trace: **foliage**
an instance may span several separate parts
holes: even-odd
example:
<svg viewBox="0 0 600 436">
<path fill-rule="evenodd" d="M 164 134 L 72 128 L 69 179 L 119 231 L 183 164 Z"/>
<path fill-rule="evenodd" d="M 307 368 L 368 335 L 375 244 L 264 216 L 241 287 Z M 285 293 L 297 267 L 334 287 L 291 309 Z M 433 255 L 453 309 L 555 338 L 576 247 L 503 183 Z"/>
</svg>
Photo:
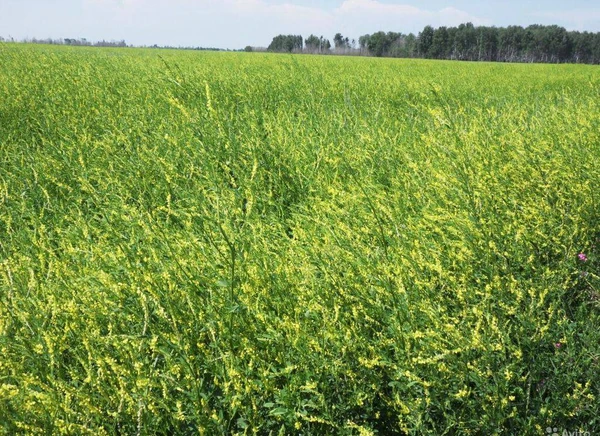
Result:
<svg viewBox="0 0 600 436">
<path fill-rule="evenodd" d="M 280 52 L 288 52 L 301 51 L 303 47 L 303 41 L 302 36 L 298 35 L 279 35 L 274 37 L 271 43 L 268 48 L 269 51 Z"/>
<path fill-rule="evenodd" d="M 549 26 L 533 25 L 524 28 L 520 26 L 509 26 L 505 28 L 482 26 L 474 26 L 471 22 L 454 27 L 440 27 L 436 29 L 428 25 L 419 33 L 417 38 L 412 34 L 389 33 L 379 32 L 372 35 L 363 35 L 359 40 L 360 48 L 369 50 L 375 56 L 411 57 L 479 61 L 526 62 L 563 63 L 567 62 L 596 64 L 600 63 L 600 33 L 568 31 L 561 27 L 554 25 Z"/>
<path fill-rule="evenodd" d="M 308 56 L 19 45 L 0 45 L 0 433 L 9 434 L 543 434 L 547 427 L 594 432 L 600 430 L 600 295 L 600 197 L 600 72 L 589 66 L 482 64 Z"/>
<path fill-rule="evenodd" d="M 351 44 L 349 38 L 347 37 L 343 37 L 342 33 L 338 33 L 334 36 L 334 40 L 335 48 L 338 49 L 342 49 L 342 50 L 351 48 Z"/>
<path fill-rule="evenodd" d="M 331 44 L 329 40 L 324 38 L 323 36 L 319 37 L 315 35 L 311 34 L 305 41 L 305 45 L 306 49 L 309 53 L 320 53 L 327 52 L 331 49 Z"/>
</svg>

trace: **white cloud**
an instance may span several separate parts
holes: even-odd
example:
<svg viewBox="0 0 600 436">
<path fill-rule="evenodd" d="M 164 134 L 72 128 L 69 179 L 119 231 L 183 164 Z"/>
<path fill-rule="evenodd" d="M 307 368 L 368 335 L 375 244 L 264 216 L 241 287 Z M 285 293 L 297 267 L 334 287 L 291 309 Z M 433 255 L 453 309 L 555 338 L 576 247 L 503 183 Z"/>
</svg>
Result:
<svg viewBox="0 0 600 436">
<path fill-rule="evenodd" d="M 414 6 L 382 3 L 375 0 L 345 0 L 338 9 L 338 12 L 342 14 L 373 14 L 379 16 L 388 15 L 401 16 L 399 15 L 410 16 L 417 16 L 424 13 L 424 11 Z"/>
<path fill-rule="evenodd" d="M 270 31 L 274 36 L 279 33 L 306 34 L 311 33 L 311 29 L 321 29 L 321 31 L 332 31 L 327 29 L 333 24 L 333 15 L 329 12 L 325 10 L 317 8 L 298 5 L 291 3 L 273 4 L 260 0 L 225 0 L 223 11 L 225 15 L 230 14 L 234 15 L 254 23 L 255 27 L 259 26 Z"/>
<path fill-rule="evenodd" d="M 427 10 L 404 4 L 393 4 L 383 3 L 376 0 L 345 0 L 336 11 L 336 20 L 338 25 L 348 28 L 361 28 L 362 34 L 381 30 L 386 31 L 399 31 L 404 33 L 420 31 L 425 25 L 442 26 L 453 26 L 470 21 L 476 24 L 486 24 L 488 21 L 458 9 L 450 7 L 439 10 Z"/>
<path fill-rule="evenodd" d="M 197 45 L 234 48 L 239 48 L 248 45 L 268 45 L 272 37 L 279 33 L 307 35 L 312 32 L 332 33 L 334 18 L 331 13 L 321 9 L 297 5 L 292 3 L 272 4 L 264 0 L 222 0 L 218 1 L 198 0 L 92 0 L 85 0 L 86 15 L 104 18 L 100 21 L 114 22 L 136 37 L 125 38 L 135 44 L 150 44 L 154 43 L 176 45 Z"/>
<path fill-rule="evenodd" d="M 124 39 L 129 43 L 150 45 L 154 44 L 204 46 L 231 48 L 240 48 L 246 45 L 268 45 L 272 37 L 281 33 L 302 34 L 305 38 L 312 33 L 330 38 L 337 32 L 356 39 L 361 35 L 378 31 L 418 32 L 426 25 L 454 25 L 469 21 L 482 25 L 485 21 L 464 11 L 453 8 L 433 10 L 402 4 L 391 4 L 376 0 L 344 0 L 339 2 L 337 7 L 303 6 L 292 0 L 275 3 L 271 0 L 55 0 L 46 8 L 27 8 L 25 4 L 15 0 L 0 0 L 0 10 L 2 2 L 7 1 L 13 5 L 4 16 L 0 16 L 0 25 L 4 33 L 18 36 L 85 37 L 91 40 L 106 39 Z M 28 34 L 22 35 L 24 28 Z"/>
<path fill-rule="evenodd" d="M 569 30 L 600 30 L 600 8 L 577 8 L 567 10 L 540 12 L 531 14 L 532 17 L 541 20 L 540 24 L 551 24 L 560 23 Z"/>
<path fill-rule="evenodd" d="M 481 2 L 467 11 L 451 7 L 436 9 L 430 5 L 440 2 L 409 0 L 342 0 L 326 2 L 337 6 L 324 6 L 325 2 L 308 0 L 0 0 L 0 36 L 12 36 L 18 39 L 26 37 L 85 37 L 90 40 L 107 39 L 125 40 L 134 44 L 160 44 L 240 48 L 246 45 L 268 45 L 272 37 L 280 33 L 302 34 L 305 38 L 312 33 L 330 38 L 338 32 L 351 38 L 378 31 L 419 32 L 426 24 L 451 26 L 470 21 L 476 24 L 493 24 L 477 14 L 490 14 L 494 24 L 500 25 L 537 23 L 562 25 L 570 29 L 600 31 L 600 6 L 589 7 L 587 0 L 573 0 L 571 7 L 560 10 L 563 6 L 558 0 L 548 1 L 544 8 L 522 0 L 500 2 L 494 7 Z"/>
</svg>

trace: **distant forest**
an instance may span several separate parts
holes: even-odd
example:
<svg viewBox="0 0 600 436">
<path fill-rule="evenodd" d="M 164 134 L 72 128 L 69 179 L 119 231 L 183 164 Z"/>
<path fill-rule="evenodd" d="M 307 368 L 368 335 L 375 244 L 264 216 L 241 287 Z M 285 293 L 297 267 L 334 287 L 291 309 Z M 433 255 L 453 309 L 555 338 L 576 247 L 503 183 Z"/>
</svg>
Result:
<svg viewBox="0 0 600 436">
<path fill-rule="evenodd" d="M 140 46 L 128 45 L 125 40 L 113 41 L 104 41 L 106 40 L 92 42 L 84 38 L 62 38 L 58 39 L 48 38 L 45 39 L 29 38 L 23 40 L 17 41 L 12 38 L 4 38 L 0 36 L 0 42 L 14 42 L 40 44 L 61 45 L 77 46 L 96 47 L 114 47 L 121 48 L 130 47 L 149 48 L 166 49 L 189 50 L 218 51 L 243 51 L 243 49 L 237 50 L 229 50 L 212 47 L 188 46 L 160 46 L 156 44 L 149 46 Z"/>
<path fill-rule="evenodd" d="M 244 51 L 265 51 L 295 53 L 355 55 L 385 57 L 440 59 L 474 61 L 600 64 L 600 33 L 571 31 L 556 25 L 531 25 L 527 27 L 515 26 L 502 27 L 474 26 L 471 22 L 454 27 L 438 27 L 426 26 L 416 35 L 382 31 L 361 36 L 358 40 L 348 38 L 339 33 L 334 36 L 333 42 L 322 36 L 311 35 L 305 39 L 300 35 L 277 35 L 267 48 L 247 46 Z M 111 47 L 129 47 L 125 41 L 104 41 L 91 42 L 84 38 L 42 39 L 32 38 L 20 42 L 82 46 Z M 222 49 L 210 47 L 183 47 L 161 46 L 154 44 L 148 48 L 159 48 L 221 51 Z M 0 38 L 0 42 L 15 40 Z"/>
<path fill-rule="evenodd" d="M 117 41 L 105 41 L 105 40 L 93 42 L 89 41 L 85 38 L 72 38 L 56 39 L 48 38 L 44 39 L 30 38 L 19 41 L 16 41 L 12 38 L 4 38 L 0 36 L 0 42 L 16 42 L 40 44 L 65 45 L 78 46 L 110 47 L 128 47 L 127 43 L 123 40 Z"/>
<path fill-rule="evenodd" d="M 600 64 L 600 33 L 569 31 L 557 25 L 531 25 L 527 27 L 515 26 L 502 27 L 474 26 L 471 22 L 454 27 L 438 27 L 427 26 L 416 35 L 382 31 L 361 36 L 358 40 L 350 40 L 339 33 L 335 35 L 333 50 L 330 41 L 322 37 L 311 35 L 304 41 L 300 35 L 277 35 L 266 50 L 276 52 L 329 54 L 366 55 L 385 57 L 418 58 L 475 61 L 562 63 L 577 63 Z M 246 51 L 251 51 L 252 47 L 247 47 Z"/>
</svg>

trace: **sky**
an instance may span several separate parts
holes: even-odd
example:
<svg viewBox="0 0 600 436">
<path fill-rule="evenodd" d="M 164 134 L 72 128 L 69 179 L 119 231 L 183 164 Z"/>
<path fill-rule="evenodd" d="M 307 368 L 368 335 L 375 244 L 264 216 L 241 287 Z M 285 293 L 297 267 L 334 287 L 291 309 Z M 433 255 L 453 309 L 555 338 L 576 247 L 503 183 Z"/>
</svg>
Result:
<svg viewBox="0 0 600 436">
<path fill-rule="evenodd" d="M 33 38 L 85 38 L 91 41 L 106 40 L 125 40 L 128 44 L 145 45 L 197 46 L 239 49 L 248 46 L 267 47 L 274 36 L 280 34 L 299 34 L 306 38 L 312 33 L 332 40 L 336 32 L 358 41 L 359 36 L 381 30 L 417 34 L 425 25 L 442 26 L 454 26 L 464 22 L 496 26 L 540 24 L 557 24 L 571 30 L 600 31 L 600 0 L 594 0 L 491 0 L 487 1 L 461 0 L 450 1 L 432 0 L 415 1 L 411 0 L 196 0 L 0 0 L 0 36 L 18 39 Z"/>
</svg>

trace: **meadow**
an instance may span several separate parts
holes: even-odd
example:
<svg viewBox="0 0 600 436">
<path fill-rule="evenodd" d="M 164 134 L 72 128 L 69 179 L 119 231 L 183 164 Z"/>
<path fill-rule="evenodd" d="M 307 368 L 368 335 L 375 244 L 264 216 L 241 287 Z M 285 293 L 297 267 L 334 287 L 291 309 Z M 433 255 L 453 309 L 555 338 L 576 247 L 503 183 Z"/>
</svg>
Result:
<svg viewBox="0 0 600 436">
<path fill-rule="evenodd" d="M 0 43 L 0 434 L 149 435 L 153 434 L 366 435 L 474 434 L 545 435 L 547 427 L 592 433 L 600 431 L 600 70 L 598 66 L 479 63 L 267 54 L 83 48 Z"/>
</svg>

